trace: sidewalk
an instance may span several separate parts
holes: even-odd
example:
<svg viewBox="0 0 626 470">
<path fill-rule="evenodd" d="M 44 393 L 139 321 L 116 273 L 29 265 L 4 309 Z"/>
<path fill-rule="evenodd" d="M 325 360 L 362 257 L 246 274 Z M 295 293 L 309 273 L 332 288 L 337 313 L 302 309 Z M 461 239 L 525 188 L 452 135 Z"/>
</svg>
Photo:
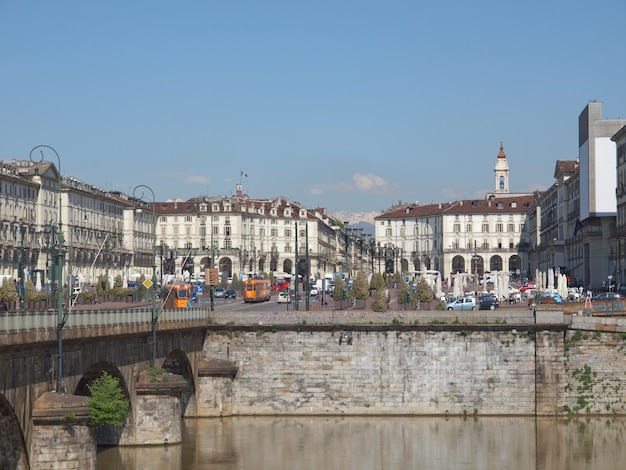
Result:
<svg viewBox="0 0 626 470">
<path fill-rule="evenodd" d="M 152 305 L 151 302 L 100 302 L 102 303 L 86 304 L 78 304 L 71 307 L 72 311 L 87 310 L 125 310 L 130 309 L 151 308 Z M 157 302 L 157 306 L 160 304 Z"/>
</svg>

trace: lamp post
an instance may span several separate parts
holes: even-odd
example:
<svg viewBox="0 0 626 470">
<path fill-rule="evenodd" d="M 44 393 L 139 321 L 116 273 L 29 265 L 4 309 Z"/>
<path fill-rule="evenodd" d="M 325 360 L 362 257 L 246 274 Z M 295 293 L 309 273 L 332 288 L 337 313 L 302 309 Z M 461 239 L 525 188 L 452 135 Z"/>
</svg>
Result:
<svg viewBox="0 0 626 470">
<path fill-rule="evenodd" d="M 58 346 L 57 369 L 57 378 L 56 393 L 62 393 L 63 362 L 62 359 L 62 340 L 63 328 L 67 318 L 64 314 L 63 310 L 62 289 L 63 257 L 62 209 L 62 202 L 61 187 L 62 183 L 61 164 L 60 156 L 53 147 L 45 145 L 39 145 L 30 150 L 30 160 L 35 163 L 41 163 L 44 159 L 44 150 L 49 150 L 54 153 L 58 161 L 58 183 L 57 187 L 58 205 L 58 234 L 57 271 L 57 281 L 59 284 L 56 291 L 57 297 L 58 320 L 57 331 Z M 39 160 L 33 159 L 33 153 L 39 149 L 41 156 Z"/>
<path fill-rule="evenodd" d="M 20 310 L 24 310 L 25 284 L 24 261 L 24 240 L 26 229 L 25 225 L 21 224 L 20 227 L 21 242 L 20 243 L 20 259 L 18 267 L 19 285 L 18 287 L 19 291 L 19 296 Z"/>
<path fill-rule="evenodd" d="M 306 311 L 309 311 L 310 307 L 310 259 L 309 255 L 308 234 L 308 223 L 305 222 L 305 239 L 306 261 L 306 301 L 305 303 Z"/>
<path fill-rule="evenodd" d="M 299 262 L 298 253 L 298 225 L 295 221 L 295 287 L 295 293 L 294 310 L 298 311 L 299 309 L 298 286 L 299 282 L 298 273 Z"/>
<path fill-rule="evenodd" d="M 156 201 L 154 192 L 148 185 L 137 185 L 133 191 L 133 197 L 143 201 L 146 189 L 152 194 L 152 214 L 153 216 L 152 227 L 152 307 L 151 316 L 152 346 L 151 367 L 154 368 L 156 363 L 156 333 L 158 317 L 156 306 L 156 233 L 156 225 L 157 221 L 156 216 Z"/>
</svg>

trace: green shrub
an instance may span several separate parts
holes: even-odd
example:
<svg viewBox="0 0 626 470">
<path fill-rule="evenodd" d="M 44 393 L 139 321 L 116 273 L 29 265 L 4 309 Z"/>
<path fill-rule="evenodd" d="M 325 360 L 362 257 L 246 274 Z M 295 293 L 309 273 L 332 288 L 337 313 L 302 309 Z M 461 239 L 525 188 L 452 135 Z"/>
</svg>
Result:
<svg viewBox="0 0 626 470">
<path fill-rule="evenodd" d="M 91 395 L 88 401 L 89 417 L 90 425 L 94 426 L 103 425 L 121 425 L 125 423 L 128 416 L 129 404 L 119 383 L 120 380 L 110 375 L 105 371 L 100 377 L 89 384 L 88 388 Z"/>
</svg>

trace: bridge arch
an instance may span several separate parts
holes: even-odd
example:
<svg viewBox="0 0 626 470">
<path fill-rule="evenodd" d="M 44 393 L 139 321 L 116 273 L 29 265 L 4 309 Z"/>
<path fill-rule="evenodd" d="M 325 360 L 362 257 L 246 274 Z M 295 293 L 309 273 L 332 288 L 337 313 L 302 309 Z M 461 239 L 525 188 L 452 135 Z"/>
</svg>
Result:
<svg viewBox="0 0 626 470">
<path fill-rule="evenodd" d="M 122 426 L 101 426 L 97 428 L 96 438 L 98 445 L 118 445 L 123 438 L 123 433 L 127 433 L 133 426 L 133 401 L 131 398 L 126 381 L 120 370 L 112 363 L 103 361 L 94 364 L 88 368 L 81 378 L 74 391 L 74 395 L 90 397 L 89 385 L 96 380 L 103 376 L 105 372 L 117 379 L 125 397 L 129 404 L 128 416 L 126 424 Z"/>
<path fill-rule="evenodd" d="M 188 384 L 187 390 L 181 393 L 180 400 L 181 402 L 182 416 L 184 416 L 186 411 L 189 406 L 191 401 L 195 395 L 196 386 L 195 382 L 193 369 L 186 353 L 179 349 L 177 349 L 170 352 L 163 362 L 162 368 L 169 373 L 176 374 L 184 377 Z"/>
<path fill-rule="evenodd" d="M 26 448 L 24 436 L 15 412 L 13 408 L 4 395 L 0 394 L 0 468 L 5 469 L 25 469 L 30 468 L 28 461 L 28 454 Z"/>
</svg>

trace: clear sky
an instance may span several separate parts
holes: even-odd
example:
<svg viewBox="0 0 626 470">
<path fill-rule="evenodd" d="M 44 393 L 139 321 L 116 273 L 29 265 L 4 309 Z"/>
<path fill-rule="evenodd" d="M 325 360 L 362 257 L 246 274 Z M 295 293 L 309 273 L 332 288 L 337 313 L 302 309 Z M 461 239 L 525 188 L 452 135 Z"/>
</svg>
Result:
<svg viewBox="0 0 626 470">
<path fill-rule="evenodd" d="M 61 156 L 62 172 L 99 187 L 129 193 L 140 183 L 152 187 L 158 200 L 232 194 L 239 179 L 250 197 L 269 198 L 281 195 L 310 207 L 324 207 L 330 212 L 381 211 L 400 201 L 428 203 L 483 196 L 494 188 L 494 167 L 501 140 L 509 160 L 511 192 L 546 189 L 552 182 L 556 160 L 578 157 L 578 115 L 590 100 L 603 102 L 603 118 L 626 118 L 625 0 L 427 1 L 307 1 L 138 1 L 0 0 L 0 159 L 28 159 L 30 149 L 39 144 L 51 145 Z"/>
</svg>

